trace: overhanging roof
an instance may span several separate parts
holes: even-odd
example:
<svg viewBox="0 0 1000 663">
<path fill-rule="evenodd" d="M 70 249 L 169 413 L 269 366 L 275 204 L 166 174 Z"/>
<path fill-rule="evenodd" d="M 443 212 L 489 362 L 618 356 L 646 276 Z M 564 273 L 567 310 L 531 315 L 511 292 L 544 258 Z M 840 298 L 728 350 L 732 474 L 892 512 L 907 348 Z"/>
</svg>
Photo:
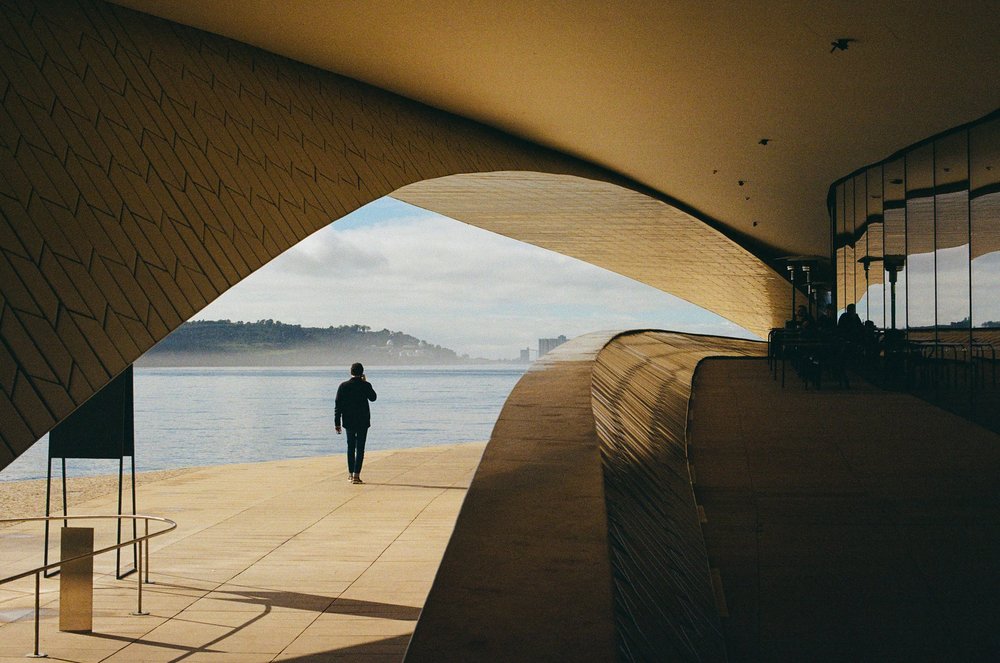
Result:
<svg viewBox="0 0 1000 663">
<path fill-rule="evenodd" d="M 599 0 L 559 3 L 480 0 L 408 2 L 393 0 L 309 1 L 233 0 L 198 3 L 181 0 L 123 0 L 120 4 L 223 35 L 378 86 L 609 167 L 705 214 L 744 239 L 788 253 L 827 254 L 829 237 L 825 205 L 827 188 L 833 180 L 925 137 L 982 116 L 1000 105 L 1000 5 L 989 0 L 890 2 L 776 2 L 735 4 L 693 0 L 610 2 Z M 845 51 L 831 46 L 839 38 L 850 38 Z"/>
</svg>

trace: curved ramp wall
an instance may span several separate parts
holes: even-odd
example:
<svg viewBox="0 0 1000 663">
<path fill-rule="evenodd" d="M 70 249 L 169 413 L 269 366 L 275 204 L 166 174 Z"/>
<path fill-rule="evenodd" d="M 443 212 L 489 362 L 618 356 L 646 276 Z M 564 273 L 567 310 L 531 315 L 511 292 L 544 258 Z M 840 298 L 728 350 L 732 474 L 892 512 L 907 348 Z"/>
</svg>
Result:
<svg viewBox="0 0 1000 663">
<path fill-rule="evenodd" d="M 525 213 L 544 228 L 532 230 L 516 219 L 508 234 L 590 260 L 602 255 L 603 266 L 644 279 L 660 273 L 657 287 L 686 289 L 685 296 L 759 333 L 782 318 L 785 298 L 778 275 L 704 223 L 630 187 L 642 187 L 589 164 L 351 80 L 297 63 L 240 43 L 94 0 L 51 2 L 11 0 L 0 5 L 0 437 L 1 469 L 160 339 L 243 278 L 308 235 L 366 203 L 407 186 L 407 197 L 433 209 L 455 199 L 434 181 L 458 174 L 500 172 L 493 180 L 474 180 L 478 203 L 487 208 L 497 200 L 522 200 L 525 187 L 501 185 L 513 171 L 535 171 L 564 178 L 550 191 L 537 179 Z M 593 219 L 571 212 L 597 208 L 596 200 L 621 208 L 609 191 L 646 200 L 655 213 L 620 219 L 612 229 L 576 232 Z M 683 220 L 686 250 L 638 255 L 628 248 L 650 237 L 677 239 L 676 217 Z M 673 261 L 695 289 L 662 278 Z M 565 216 L 535 214 L 544 206 L 567 209 Z M 467 222 L 496 217 L 465 215 Z M 509 203 L 497 212 L 510 216 Z"/>
<path fill-rule="evenodd" d="M 470 660 L 493 661 L 725 660 L 725 651 L 685 455 L 687 408 L 694 368 L 704 356 L 760 354 L 763 343 L 661 332 L 639 332 L 630 334 L 596 333 L 575 339 L 543 357 L 519 381 L 504 406 L 466 498 L 408 650 L 406 661 Z"/>
<path fill-rule="evenodd" d="M 725 660 L 726 654 L 688 464 L 686 436 L 693 372 L 704 357 L 762 355 L 764 344 L 733 339 L 660 332 L 640 332 L 621 335 L 608 344 L 598 356 L 593 369 L 593 413 L 601 445 L 607 511 L 609 550 L 614 581 L 616 637 L 621 660 L 663 660 L 686 661 Z"/>
</svg>

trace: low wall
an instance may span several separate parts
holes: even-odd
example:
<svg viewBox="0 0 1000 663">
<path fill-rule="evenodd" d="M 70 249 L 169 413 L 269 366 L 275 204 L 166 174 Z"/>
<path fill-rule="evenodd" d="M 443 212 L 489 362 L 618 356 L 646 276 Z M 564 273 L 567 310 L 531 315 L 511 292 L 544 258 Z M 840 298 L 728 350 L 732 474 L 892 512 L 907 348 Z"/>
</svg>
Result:
<svg viewBox="0 0 1000 663">
<path fill-rule="evenodd" d="M 538 361 L 519 382 L 504 405 L 468 494 L 407 652 L 406 661 L 457 660 L 498 661 L 724 660 L 725 653 L 687 467 L 684 442 L 692 373 L 703 356 L 762 354 L 762 343 L 661 332 L 625 333 L 597 333 L 575 339 Z"/>
<path fill-rule="evenodd" d="M 694 369 L 703 358 L 713 355 L 753 355 L 762 353 L 762 343 L 661 332 L 641 332 L 619 335 L 600 352 L 593 369 L 593 412 L 602 447 L 610 556 L 614 586 L 614 615 L 618 653 L 620 660 L 725 661 L 725 647 L 687 461 L 686 444 L 687 415 Z"/>
</svg>

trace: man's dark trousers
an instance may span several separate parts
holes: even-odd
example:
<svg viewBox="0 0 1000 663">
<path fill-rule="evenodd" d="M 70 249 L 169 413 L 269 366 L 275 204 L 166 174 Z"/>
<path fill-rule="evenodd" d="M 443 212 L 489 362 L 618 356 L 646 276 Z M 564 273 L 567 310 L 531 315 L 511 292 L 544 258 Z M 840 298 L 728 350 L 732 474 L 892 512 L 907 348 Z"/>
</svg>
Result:
<svg viewBox="0 0 1000 663">
<path fill-rule="evenodd" d="M 365 445 L 368 431 L 368 427 L 358 429 L 346 429 L 347 452 L 349 473 L 354 474 L 360 474 L 362 467 L 364 456 Z"/>
</svg>

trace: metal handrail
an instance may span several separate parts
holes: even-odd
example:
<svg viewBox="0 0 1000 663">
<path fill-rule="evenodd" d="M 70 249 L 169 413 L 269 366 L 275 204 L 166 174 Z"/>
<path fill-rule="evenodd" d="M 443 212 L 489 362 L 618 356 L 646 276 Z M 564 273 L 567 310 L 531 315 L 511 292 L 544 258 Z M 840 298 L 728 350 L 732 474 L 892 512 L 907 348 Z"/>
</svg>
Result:
<svg viewBox="0 0 1000 663">
<path fill-rule="evenodd" d="M 175 521 L 163 517 L 134 514 L 118 514 L 114 515 L 72 515 L 4 519 L 0 519 L 0 524 L 11 524 L 31 522 L 45 522 L 53 520 L 105 520 L 114 519 L 119 521 L 123 518 L 144 521 L 146 533 L 140 537 L 67 559 L 58 561 L 24 572 L 0 579 L 0 585 L 35 575 L 35 615 L 34 651 L 28 657 L 43 658 L 48 655 L 39 652 L 40 594 L 41 575 L 54 568 L 73 562 L 89 558 L 138 543 L 140 547 L 136 565 L 137 585 L 137 608 L 133 615 L 145 615 L 149 613 L 142 611 L 143 558 L 145 553 L 146 582 L 149 582 L 148 573 L 149 539 L 165 534 L 176 529 L 177 525 Z M 168 528 L 149 534 L 149 527 L 150 520 L 167 524 Z"/>
</svg>

